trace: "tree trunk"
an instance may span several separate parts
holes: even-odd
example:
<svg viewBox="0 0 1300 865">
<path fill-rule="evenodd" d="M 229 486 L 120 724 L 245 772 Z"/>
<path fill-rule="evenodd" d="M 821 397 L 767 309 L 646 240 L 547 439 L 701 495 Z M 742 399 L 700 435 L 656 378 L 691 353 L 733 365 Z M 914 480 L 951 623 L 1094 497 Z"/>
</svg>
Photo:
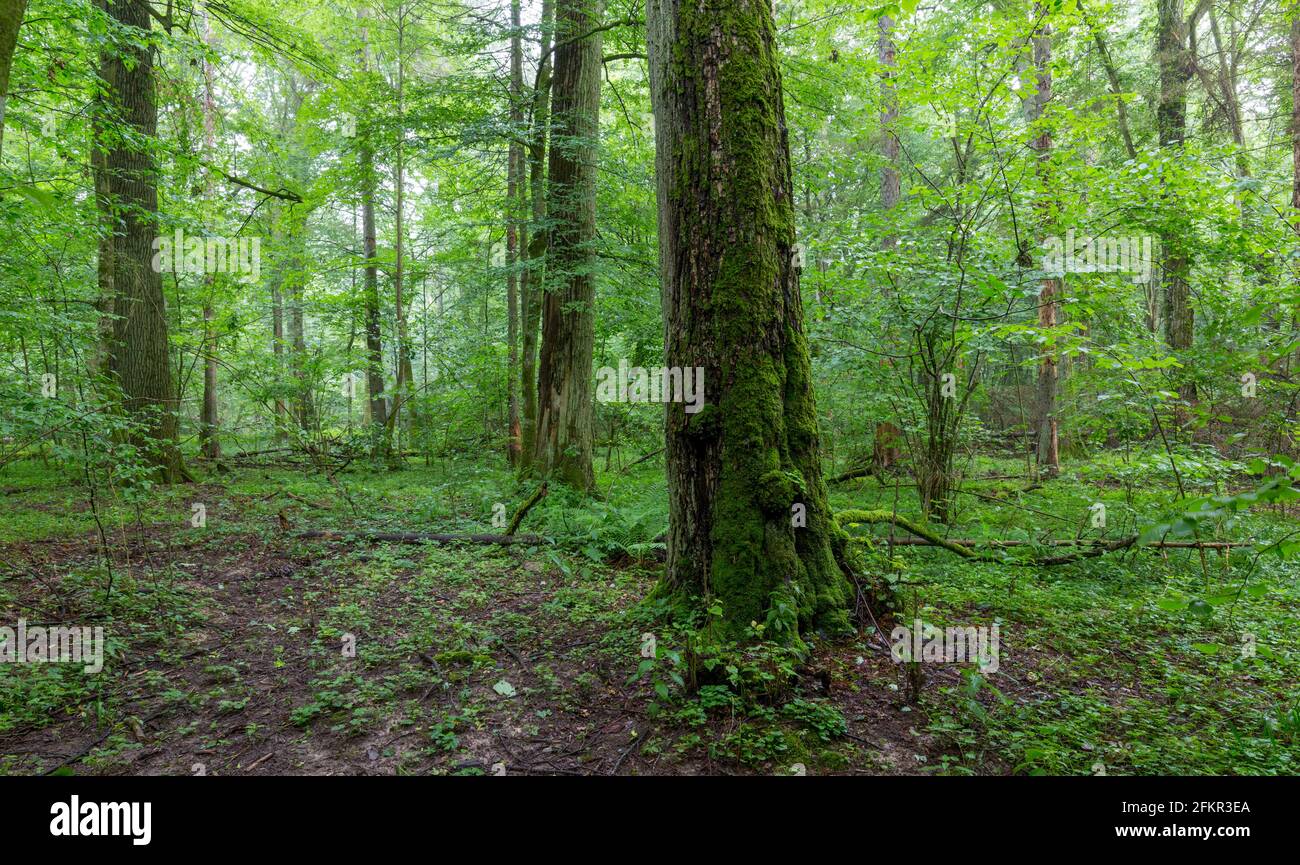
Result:
<svg viewBox="0 0 1300 865">
<path fill-rule="evenodd" d="M 375 219 L 375 202 L 377 182 L 375 170 L 375 157 L 369 122 L 362 124 L 358 146 L 358 155 L 360 172 L 363 233 L 364 276 L 363 280 L 367 381 L 369 420 L 372 432 L 372 456 L 378 456 L 387 440 L 384 433 L 387 423 L 387 404 L 384 395 L 384 366 L 378 286 L 377 242 Z M 361 59 L 363 76 L 369 73 L 369 50 L 367 40 L 367 29 L 362 22 L 360 30 L 362 42 Z M 358 16 L 363 23 L 366 15 L 363 10 Z"/>
<path fill-rule="evenodd" d="M 8 0 L 0 9 L 0 154 L 3 154 L 3 137 L 5 113 L 11 66 L 16 47 L 18 35 L 28 0 Z"/>
<path fill-rule="evenodd" d="M 404 186 L 405 179 L 404 140 L 405 129 L 404 118 L 405 43 L 406 25 L 405 18 L 399 14 L 397 52 L 397 76 L 396 99 L 397 131 L 395 150 L 395 244 L 394 288 L 397 350 L 397 364 L 396 395 L 388 422 L 390 431 L 395 437 L 389 457 L 399 462 L 403 447 L 397 423 L 401 411 L 414 396 L 413 375 L 404 289 Z M 407 429 L 411 428 L 415 409 L 411 405 L 404 419 Z"/>
<path fill-rule="evenodd" d="M 880 195 L 882 208 L 890 219 L 901 198 L 901 179 L 899 169 L 900 143 L 896 128 L 898 113 L 897 90 L 894 82 L 896 66 L 896 47 L 893 37 L 894 21 L 889 15 L 882 15 L 878 22 L 879 36 L 877 47 L 879 61 L 883 69 L 881 87 L 882 102 L 881 123 L 881 149 L 884 162 L 881 173 Z M 873 446 L 873 466 L 878 472 L 887 469 L 897 460 L 899 453 L 897 443 L 901 430 L 890 421 L 880 421 L 875 424 Z M 897 236 L 891 229 L 882 240 L 882 250 L 893 250 L 897 244 Z M 888 283 L 882 282 L 881 292 L 888 297 Z M 805 137 L 805 150 L 809 144 Z"/>
<path fill-rule="evenodd" d="M 795 230 L 791 168 L 773 20 L 769 0 L 729 0 L 698 6 L 687 0 L 650 0 L 647 7 L 649 59 L 656 134 L 659 235 L 667 367 L 702 368 L 705 398 L 700 412 L 670 401 L 666 408 L 666 462 L 670 497 L 665 584 L 670 591 L 720 600 L 725 624 L 740 635 L 751 621 L 766 622 L 769 637 L 796 637 L 798 627 L 845 629 L 852 590 L 837 560 L 844 541 L 829 509 L 819 459 L 819 441 L 798 277 L 792 258 Z"/>
<path fill-rule="evenodd" d="M 533 469 L 540 476 L 551 476 L 586 492 L 595 487 L 592 463 L 594 252 L 602 38 L 599 32 L 591 33 L 601 18 L 601 0 L 563 0 L 557 2 L 553 133 L 548 172 L 548 219 L 552 222 L 545 293 L 542 303 L 542 339 L 538 375 L 538 404 Z"/>
<path fill-rule="evenodd" d="M 540 27 L 540 45 L 541 57 L 533 93 L 528 150 L 528 160 L 531 209 L 531 227 L 521 231 L 520 245 L 526 257 L 521 277 L 521 344 L 522 354 L 520 367 L 522 403 L 520 466 L 527 468 L 531 466 L 535 443 L 537 403 L 536 358 L 544 274 L 543 259 L 547 246 L 545 178 L 545 163 L 551 82 L 551 34 L 554 16 L 552 0 L 543 0 Z"/>
<path fill-rule="evenodd" d="M 1160 94 L 1157 110 L 1157 128 L 1160 146 L 1176 153 L 1182 150 L 1186 129 L 1187 82 L 1191 74 L 1185 23 L 1182 17 L 1183 0 L 1158 0 L 1157 54 L 1159 63 Z M 1193 338 L 1193 313 L 1190 307 L 1189 274 L 1189 258 L 1184 241 L 1175 231 L 1161 232 L 1162 277 L 1165 312 L 1165 335 L 1167 343 L 1176 353 L 1191 347 Z M 1195 385 L 1189 381 L 1179 385 L 1180 398 L 1189 402 L 1195 399 Z M 1176 208 L 1178 203 L 1167 197 L 1167 207 Z M 1187 414 L 1180 408 L 1178 415 L 1180 424 Z"/>
<path fill-rule="evenodd" d="M 204 391 L 199 434 L 201 452 L 205 458 L 215 461 L 221 459 L 221 448 L 219 436 L 219 413 L 217 369 L 217 342 L 214 307 L 215 274 L 210 273 L 205 276 L 206 295 L 203 310 L 203 323 Z M 204 135 L 204 146 L 207 158 L 215 159 L 215 109 L 213 101 L 213 72 L 211 64 L 205 55 L 203 66 L 204 90 L 202 104 Z M 202 14 L 203 38 L 209 49 L 213 48 L 206 10 Z M 205 196 L 212 196 L 211 171 L 205 183 Z"/>
<path fill-rule="evenodd" d="M 1054 347 L 1055 337 L 1049 334 L 1057 325 L 1061 280 L 1049 277 L 1042 280 L 1038 303 L 1038 323 L 1040 331 L 1049 333 L 1039 365 L 1034 413 L 1034 421 L 1037 437 L 1037 470 L 1047 478 L 1059 475 L 1059 444 L 1057 411 L 1058 359 Z M 1054 207 L 1047 197 L 1053 185 L 1050 169 L 1052 138 L 1050 130 L 1044 123 L 1044 115 L 1052 97 L 1052 27 L 1044 22 L 1034 37 L 1032 51 L 1036 77 L 1035 93 L 1025 102 L 1032 136 L 1030 146 L 1035 154 L 1039 193 L 1038 209 L 1041 237 L 1052 233 Z M 1045 15 L 1041 4 L 1035 4 L 1035 16 Z"/>
<path fill-rule="evenodd" d="M 893 38 L 894 21 L 889 15 L 882 15 L 879 21 L 878 59 L 883 69 L 882 80 L 881 146 L 884 163 L 881 174 L 881 205 L 887 215 L 898 205 L 901 197 L 901 184 L 898 164 L 899 160 L 900 144 L 896 129 L 898 110 L 897 94 L 894 82 L 896 63 L 896 48 Z M 897 235 L 891 232 L 882 240 L 882 247 L 887 250 L 896 247 Z"/>
<path fill-rule="evenodd" d="M 1300 234 L 1300 191 L 1300 5 L 1292 8 L 1290 39 L 1290 55 L 1292 70 L 1292 93 L 1293 97 L 1291 127 L 1293 158 L 1293 186 L 1291 203 L 1294 211 L 1295 229 Z M 1292 331 L 1300 331 L 1300 310 L 1292 313 Z M 1294 364 L 1300 368 L 1300 347 L 1294 353 Z M 1293 268 L 1293 274 L 1300 272 L 1300 263 Z"/>
<path fill-rule="evenodd" d="M 519 319 L 518 298 L 519 280 L 516 268 L 518 257 L 518 226 L 523 160 L 522 147 L 518 139 L 522 132 L 522 41 L 519 0 L 511 0 L 511 25 L 510 124 L 507 174 L 506 221 L 507 311 L 508 321 L 508 359 L 507 382 L 508 424 L 507 458 L 511 465 L 518 464 L 521 445 L 521 425 L 516 374 L 519 360 Z"/>
<path fill-rule="evenodd" d="M 306 215 L 294 212 L 288 216 L 285 234 L 285 241 L 289 254 L 284 290 L 288 304 L 288 333 L 290 364 L 295 386 L 294 409 L 295 421 L 302 431 L 309 432 L 314 426 L 313 397 L 305 341 L 305 287 L 307 280 Z"/>
<path fill-rule="evenodd" d="M 112 259 L 115 319 L 108 360 L 109 372 L 121 388 L 124 408 L 140 425 L 134 440 L 146 450 L 165 484 L 183 481 L 184 473 L 177 443 L 177 402 L 171 373 L 167 322 L 161 272 L 153 268 L 153 240 L 159 233 L 157 214 L 157 170 L 150 150 L 135 143 L 155 137 L 157 122 L 154 69 L 151 49 L 145 47 L 151 19 L 144 5 L 132 0 L 107 0 L 107 12 L 119 25 L 140 31 L 108 56 L 106 63 L 113 86 L 108 98 L 111 111 L 134 132 L 131 136 L 115 136 L 104 158 L 115 230 Z"/>
<path fill-rule="evenodd" d="M 99 75 L 103 83 L 103 89 L 97 88 L 91 104 L 91 137 L 90 156 L 98 221 L 97 227 L 98 237 L 97 277 L 98 295 L 96 303 L 97 323 L 96 343 L 89 359 L 89 370 L 93 376 L 105 371 L 111 351 L 114 328 L 115 300 L 113 255 L 117 225 L 114 215 L 113 189 L 108 171 L 105 124 L 111 120 L 111 108 L 104 94 L 112 92 L 116 85 L 113 79 L 114 67 L 109 56 L 105 54 L 100 57 Z M 106 0 L 95 0 L 96 8 L 107 13 Z"/>
</svg>

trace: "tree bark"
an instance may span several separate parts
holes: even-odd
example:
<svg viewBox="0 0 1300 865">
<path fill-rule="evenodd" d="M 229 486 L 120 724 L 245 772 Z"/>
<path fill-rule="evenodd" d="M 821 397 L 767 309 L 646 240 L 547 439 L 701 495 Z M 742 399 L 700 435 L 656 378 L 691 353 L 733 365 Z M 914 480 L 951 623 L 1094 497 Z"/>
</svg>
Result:
<svg viewBox="0 0 1300 865">
<path fill-rule="evenodd" d="M 1176 154 L 1181 152 L 1185 138 L 1187 99 L 1187 82 L 1191 74 L 1191 66 L 1187 46 L 1187 30 L 1182 14 L 1183 0 L 1158 0 L 1157 52 L 1159 67 L 1160 90 L 1157 111 L 1157 130 L 1161 147 Z M 1165 312 L 1165 336 L 1167 344 L 1178 353 L 1190 347 L 1193 340 L 1193 313 L 1190 306 L 1189 273 L 1190 262 L 1185 244 L 1175 231 L 1161 231 L 1162 278 Z M 1195 383 L 1185 382 L 1179 385 L 1180 398 L 1189 402 L 1195 399 Z M 1169 208 L 1177 208 L 1176 202 L 1167 199 Z M 1178 413 L 1181 422 L 1186 413 L 1180 409 Z"/>
<path fill-rule="evenodd" d="M 547 211 L 551 226 L 545 295 L 542 299 L 542 341 L 537 382 L 538 405 L 532 470 L 540 476 L 555 478 L 584 491 L 593 489 L 593 357 L 594 253 L 602 33 L 592 33 L 601 17 L 601 0 L 560 0 L 556 7 L 555 77 L 553 85 L 554 119 L 548 171 Z"/>
<path fill-rule="evenodd" d="M 204 390 L 199 433 L 201 452 L 205 458 L 215 461 L 221 459 L 221 448 L 219 434 L 218 367 L 217 341 L 214 310 L 215 274 L 205 275 L 205 297 L 203 311 Z M 203 91 L 202 108 L 205 153 L 208 159 L 215 158 L 215 108 L 213 98 L 213 72 L 211 64 L 205 55 L 203 66 Z M 202 27 L 204 42 L 212 49 L 212 38 L 206 10 L 202 14 Z M 205 181 L 205 195 L 211 196 L 212 184 L 210 175 Z"/>
<path fill-rule="evenodd" d="M 396 325 L 397 359 L 396 395 L 388 421 L 389 430 L 395 438 L 389 455 L 399 455 L 403 448 L 397 424 L 401 410 L 414 396 L 413 374 L 407 317 L 407 306 L 404 295 L 404 192 L 405 174 L 404 141 L 405 129 L 404 116 L 405 47 L 407 21 L 405 7 L 399 7 L 397 27 L 397 63 L 396 106 L 397 132 L 394 161 L 395 177 L 395 243 L 394 292 Z M 404 419 L 407 429 L 411 428 L 414 410 L 412 405 Z"/>
<path fill-rule="evenodd" d="M 688 413 L 684 404 L 669 402 L 666 408 L 666 464 L 670 494 L 665 585 L 669 591 L 719 600 L 728 630 L 741 635 L 752 620 L 767 624 L 767 636 L 797 638 L 797 628 L 844 629 L 852 590 L 837 559 L 845 544 L 829 510 L 819 459 L 819 440 L 797 270 L 794 266 L 795 223 L 789 149 L 772 12 L 768 0 L 724 0 L 706 5 L 692 0 L 649 0 L 647 10 L 651 92 L 655 118 L 660 253 L 667 367 L 703 368 L 705 400 L 701 411 Z"/>
<path fill-rule="evenodd" d="M 1052 142 L 1051 130 L 1045 124 L 1044 116 L 1052 97 L 1052 27 L 1044 22 L 1032 40 L 1032 49 L 1036 78 L 1035 93 L 1025 102 L 1031 130 L 1030 146 L 1035 155 L 1037 175 L 1040 187 L 1037 208 L 1039 214 L 1040 234 L 1044 237 L 1051 233 L 1054 220 L 1054 208 L 1048 196 L 1053 184 L 1050 169 Z M 1054 478 L 1059 473 L 1059 439 L 1056 401 L 1059 371 L 1058 360 L 1054 347 L 1054 336 L 1049 335 L 1039 365 L 1034 413 L 1034 419 L 1037 438 L 1037 462 L 1039 474 Z M 1040 331 L 1049 333 L 1057 326 L 1061 280 L 1050 277 L 1042 280 L 1038 302 L 1038 323 Z M 1035 15 L 1041 18 L 1046 14 L 1041 4 L 1035 4 Z"/>
<path fill-rule="evenodd" d="M 519 358 L 519 276 L 517 270 L 519 234 L 518 230 L 523 162 L 523 155 L 519 137 L 522 133 L 522 41 L 519 0 L 511 0 L 511 55 L 508 163 L 507 167 L 506 232 L 508 346 L 507 390 L 508 430 L 507 457 L 511 465 L 518 464 L 521 447 L 521 425 L 517 373 Z"/>
<path fill-rule="evenodd" d="M 894 80 L 896 65 L 896 48 L 893 38 L 894 21 L 889 15 L 882 15 L 879 21 L 878 59 L 883 69 L 881 86 L 882 98 L 881 129 L 881 145 L 884 162 L 881 172 L 881 205 L 888 216 L 898 204 L 901 197 L 901 184 L 898 164 L 899 160 L 900 145 L 896 129 L 898 110 L 897 94 Z M 891 231 L 882 241 L 882 247 L 887 250 L 895 248 L 898 236 Z"/>
<path fill-rule="evenodd" d="M 363 283 L 369 420 L 373 436 L 373 456 L 378 456 L 387 440 L 384 433 L 387 423 L 387 404 L 384 395 L 384 366 L 378 286 L 377 242 L 375 219 L 376 178 L 374 149 L 369 122 L 362 122 L 358 147 L 358 156 L 361 179 L 364 271 Z M 365 14 L 363 9 L 358 14 L 362 44 L 361 53 L 362 75 L 369 75 L 368 31 L 364 23 Z"/>
<path fill-rule="evenodd" d="M 100 56 L 99 75 L 104 87 L 97 88 L 91 104 L 91 135 L 90 158 L 98 218 L 97 229 L 98 238 L 97 275 L 98 296 L 96 302 L 97 324 L 96 343 L 89 361 L 89 371 L 95 376 L 106 370 L 113 340 L 115 305 L 114 272 L 113 255 L 117 225 L 114 215 L 113 192 L 108 169 L 105 124 L 111 121 L 111 109 L 104 93 L 111 93 L 115 86 L 113 79 L 114 67 L 108 54 Z M 94 0 L 97 9 L 107 12 L 106 0 Z"/>
<path fill-rule="evenodd" d="M 0 156 L 3 152 L 3 139 L 5 112 L 12 61 L 16 49 L 17 39 L 28 0 L 9 0 L 0 7 Z"/>
<path fill-rule="evenodd" d="M 153 268 L 153 239 L 158 236 L 157 169 L 149 148 L 136 142 L 152 140 L 156 134 L 155 76 L 151 49 L 145 47 L 151 19 L 144 5 L 132 0 L 107 0 L 106 11 L 120 25 L 140 33 L 107 56 L 105 64 L 112 87 L 108 97 L 111 111 L 134 133 L 130 136 L 114 136 L 104 158 L 114 232 L 112 260 L 115 319 L 108 360 L 108 371 L 121 388 L 124 408 L 140 426 L 134 438 L 158 469 L 163 483 L 176 483 L 185 478 L 177 443 L 177 401 L 171 372 L 167 322 L 161 272 Z"/>
<path fill-rule="evenodd" d="M 536 371 L 537 345 L 544 274 L 544 257 L 547 245 L 545 178 L 552 62 L 551 45 L 554 11 L 552 0 L 543 0 L 540 27 L 540 60 L 532 97 L 528 150 L 529 192 L 531 207 L 531 224 L 521 231 L 520 244 L 526 258 L 521 277 L 521 342 L 520 387 L 522 402 L 520 466 L 526 468 L 531 466 L 535 445 L 537 409 L 537 384 Z"/>
</svg>

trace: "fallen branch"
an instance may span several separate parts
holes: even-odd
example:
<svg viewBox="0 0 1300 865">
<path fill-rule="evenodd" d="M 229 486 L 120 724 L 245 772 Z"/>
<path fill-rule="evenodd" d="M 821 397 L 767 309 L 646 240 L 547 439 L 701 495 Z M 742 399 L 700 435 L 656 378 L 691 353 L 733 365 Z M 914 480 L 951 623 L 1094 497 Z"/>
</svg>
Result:
<svg viewBox="0 0 1300 865">
<path fill-rule="evenodd" d="M 830 479 L 829 483 L 834 484 L 840 483 L 874 474 L 874 467 L 867 465 L 848 470 Z"/>
<path fill-rule="evenodd" d="M 523 520 L 531 508 L 543 497 L 547 494 L 548 483 L 543 481 L 531 497 L 521 505 L 515 514 L 506 532 L 506 536 L 513 536 L 520 526 Z"/>
<path fill-rule="evenodd" d="M 634 467 L 664 452 L 665 448 L 661 447 L 642 456 L 627 465 L 620 470 L 619 474 L 625 474 Z"/>
<path fill-rule="evenodd" d="M 458 543 L 487 544 L 547 544 L 546 539 L 538 535 L 456 534 L 396 532 L 353 532 L 329 530 L 307 530 L 295 533 L 295 537 L 302 539 L 314 539 L 345 542 L 359 541 L 371 543 L 451 544 Z"/>
<path fill-rule="evenodd" d="M 1039 542 L 1024 540 L 982 539 L 948 539 L 948 542 L 966 547 L 989 546 L 993 547 L 1044 546 L 1094 546 L 1105 545 L 1107 541 L 1096 539 L 1054 539 Z M 1252 546 L 1251 542 L 1169 541 L 1156 541 L 1143 546 L 1162 548 L 1223 549 Z M 891 543 L 899 545 L 932 546 L 932 542 L 925 538 L 894 538 Z"/>
<path fill-rule="evenodd" d="M 1138 535 L 1108 541 L 1095 539 L 1082 539 L 1060 542 L 1048 542 L 1049 545 L 1074 546 L 1082 548 L 1066 554 L 1038 559 L 1010 559 L 975 551 L 973 547 L 981 545 L 1000 547 L 1031 545 L 1029 541 L 974 541 L 965 539 L 957 540 L 943 538 L 935 532 L 902 516 L 881 510 L 849 510 L 834 515 L 839 525 L 891 523 L 915 535 L 917 539 L 894 539 L 895 544 L 904 544 L 938 546 L 967 559 L 989 563 L 1020 566 L 1052 566 L 1071 563 L 1130 548 L 1138 542 Z M 1152 543 L 1146 546 L 1159 547 L 1176 547 L 1206 549 L 1226 549 L 1236 546 L 1250 546 L 1246 543 L 1224 542 L 1182 542 L 1170 541 Z"/>
</svg>

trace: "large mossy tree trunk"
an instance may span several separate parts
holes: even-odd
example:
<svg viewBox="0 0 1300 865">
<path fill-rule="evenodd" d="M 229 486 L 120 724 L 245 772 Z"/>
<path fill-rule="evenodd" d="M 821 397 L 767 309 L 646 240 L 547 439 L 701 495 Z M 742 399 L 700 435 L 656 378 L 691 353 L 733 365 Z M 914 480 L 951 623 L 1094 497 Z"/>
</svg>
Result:
<svg viewBox="0 0 1300 865">
<path fill-rule="evenodd" d="M 667 367 L 704 368 L 704 407 L 693 414 L 680 402 L 666 408 L 666 459 L 670 500 L 666 584 L 670 591 L 720 600 L 728 628 L 738 635 L 752 620 L 791 627 L 781 610 L 797 612 L 798 628 L 844 629 L 852 589 L 838 561 L 844 540 L 829 509 L 819 459 L 819 441 L 798 277 L 792 258 L 795 230 L 790 160 L 772 13 L 768 0 L 649 0 L 647 11 L 651 88 L 656 134 L 660 250 Z"/>
<path fill-rule="evenodd" d="M 121 389 L 124 409 L 139 424 L 135 439 L 150 455 L 164 483 L 180 482 L 185 476 L 177 443 L 177 401 L 171 372 L 166 311 L 161 272 L 153 268 L 153 241 L 160 233 L 158 223 L 157 168 L 150 147 L 157 130 L 154 64 L 147 37 L 151 20 L 145 5 L 131 0 L 111 0 L 105 5 L 109 14 L 120 26 L 139 33 L 109 54 L 103 64 L 112 87 L 108 97 L 108 112 L 131 133 L 112 135 L 103 159 L 108 195 L 101 200 L 111 208 L 108 221 L 113 228 L 112 275 L 114 322 L 108 357 L 108 371 Z"/>
<path fill-rule="evenodd" d="M 540 476 L 551 477 L 587 492 L 595 487 L 592 463 L 593 419 L 594 278 L 599 111 L 602 40 L 598 27 L 602 9 L 601 0 L 559 0 L 555 9 L 556 44 L 552 90 L 553 120 L 548 174 L 547 215 L 551 222 L 545 294 L 541 301 L 542 342 L 537 375 L 538 400 L 532 471 Z"/>
</svg>

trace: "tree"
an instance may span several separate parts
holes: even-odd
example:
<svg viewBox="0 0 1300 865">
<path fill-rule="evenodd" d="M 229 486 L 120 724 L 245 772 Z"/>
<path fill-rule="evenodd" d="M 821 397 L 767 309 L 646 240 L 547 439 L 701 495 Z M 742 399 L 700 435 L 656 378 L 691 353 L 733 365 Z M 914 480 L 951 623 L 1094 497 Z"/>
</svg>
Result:
<svg viewBox="0 0 1300 865">
<path fill-rule="evenodd" d="M 172 484 L 185 478 L 177 441 L 175 384 L 171 374 L 167 322 L 161 272 L 153 267 L 153 240 L 158 234 L 157 169 L 151 147 L 157 131 L 154 64 L 147 37 L 151 21 L 146 5 L 132 0 L 107 0 L 106 9 L 111 18 L 133 36 L 130 41 L 106 55 L 109 110 L 129 134 L 109 134 L 104 161 L 113 235 L 112 256 L 112 311 L 115 317 L 108 357 L 108 371 L 121 389 L 124 409 L 138 422 L 136 442 L 149 452 L 163 482 Z"/>
<path fill-rule="evenodd" d="M 1192 61 L 1187 48 L 1187 25 L 1182 16 L 1183 0 L 1158 0 L 1157 51 L 1159 70 L 1159 99 L 1157 109 L 1157 130 L 1160 144 L 1173 162 L 1181 154 L 1186 133 L 1187 83 L 1192 74 Z M 1167 344 L 1176 351 L 1184 351 L 1193 345 L 1193 314 L 1190 304 L 1190 261 L 1182 231 L 1164 230 L 1160 236 L 1163 295 L 1165 314 L 1165 336 Z M 1195 398 L 1195 385 L 1190 381 L 1179 385 L 1179 396 L 1189 401 Z M 1178 207 L 1172 196 L 1166 199 L 1170 208 Z"/>
<path fill-rule="evenodd" d="M 216 276 L 212 272 L 205 275 L 203 317 L 204 389 L 199 431 L 201 452 L 205 458 L 215 461 L 221 459 L 221 447 L 219 435 L 218 368 L 217 338 L 215 325 L 214 297 Z M 204 143 L 203 151 L 206 158 L 215 159 L 215 111 L 213 89 L 213 70 L 210 60 L 205 56 L 203 67 L 202 111 Z M 201 17 L 202 32 L 205 45 L 211 50 L 213 39 L 206 10 Z M 205 181 L 205 195 L 210 195 L 213 188 L 210 169 Z"/>
<path fill-rule="evenodd" d="M 363 285 L 364 323 L 366 351 L 366 370 L 369 418 L 372 434 L 372 456 L 377 456 L 384 447 L 387 440 L 384 431 L 387 425 L 387 405 L 384 395 L 384 368 L 378 285 L 377 243 L 375 219 L 375 204 L 377 181 L 371 126 L 368 115 L 360 125 L 360 138 L 358 144 L 358 157 L 361 192 L 362 224 L 364 268 Z M 361 71 L 363 78 L 369 74 L 369 47 L 365 13 L 362 9 L 358 14 L 361 45 L 360 51 Z M 368 114 L 370 103 L 368 99 L 365 104 Z"/>
<path fill-rule="evenodd" d="M 669 496 L 666 585 L 671 591 L 721 600 L 724 619 L 735 633 L 753 621 L 771 621 L 774 632 L 801 627 L 844 628 L 851 589 L 836 557 L 843 541 L 829 508 L 820 464 L 819 440 L 798 276 L 794 265 L 795 227 L 789 150 L 772 12 L 768 0 L 727 0 L 701 7 L 675 0 L 649 0 L 647 18 L 652 103 L 655 115 L 660 256 L 667 367 L 703 368 L 706 404 L 695 414 L 676 402 L 666 408 L 666 456 Z"/>
<path fill-rule="evenodd" d="M 1034 412 L 1034 426 L 1037 437 L 1037 469 L 1047 477 L 1055 477 L 1060 472 L 1058 425 L 1056 405 L 1059 370 L 1058 359 L 1052 346 L 1054 339 L 1053 330 L 1057 324 L 1062 279 L 1048 276 L 1042 280 L 1038 301 L 1038 323 L 1047 340 L 1039 366 Z M 1054 220 L 1054 209 L 1048 196 L 1052 186 L 1050 170 L 1052 135 L 1044 115 L 1052 98 L 1052 27 L 1045 20 L 1047 10 L 1040 4 L 1036 4 L 1035 17 L 1043 21 L 1032 39 L 1032 50 L 1036 81 L 1034 91 L 1026 100 L 1027 117 L 1031 130 L 1030 146 L 1036 157 L 1036 170 L 1040 184 L 1038 210 L 1043 235 L 1049 233 Z"/>
<path fill-rule="evenodd" d="M 506 240 L 508 343 L 507 393 L 508 411 L 508 435 L 507 456 L 511 465 L 518 464 L 521 448 L 521 425 L 516 372 L 518 366 L 519 318 L 518 298 L 519 276 L 517 269 L 519 234 L 519 212 L 522 194 L 523 150 L 519 137 L 522 132 L 522 39 L 519 0 L 511 0 L 511 50 L 510 54 L 509 113 L 510 124 L 508 151 L 506 213 Z"/>
<path fill-rule="evenodd" d="M 595 487 L 592 460 L 593 435 L 594 243 L 596 232 L 596 195 L 602 38 L 596 27 L 602 12 L 600 0 L 562 0 L 556 4 L 556 42 L 553 89 L 553 129 L 548 170 L 547 215 L 551 224 L 547 272 L 541 313 L 542 341 L 537 382 L 538 406 L 532 470 L 542 476 L 552 476 L 584 491 Z"/>
<path fill-rule="evenodd" d="M 11 65 L 17 43 L 18 33 L 22 23 L 27 0 L 10 0 L 0 11 L 0 154 L 3 154 L 3 132 Z"/>
<path fill-rule="evenodd" d="M 526 467 L 531 465 L 534 451 L 537 409 L 537 385 L 536 376 L 537 342 L 541 308 L 544 255 L 547 246 L 545 178 L 552 63 L 551 33 L 554 20 L 553 0 L 543 0 L 540 27 L 540 56 L 532 95 L 527 152 L 528 174 L 528 194 L 531 210 L 530 224 L 521 228 L 519 243 L 525 258 L 520 283 L 521 358 L 520 367 L 522 406 L 520 464 Z"/>
</svg>

